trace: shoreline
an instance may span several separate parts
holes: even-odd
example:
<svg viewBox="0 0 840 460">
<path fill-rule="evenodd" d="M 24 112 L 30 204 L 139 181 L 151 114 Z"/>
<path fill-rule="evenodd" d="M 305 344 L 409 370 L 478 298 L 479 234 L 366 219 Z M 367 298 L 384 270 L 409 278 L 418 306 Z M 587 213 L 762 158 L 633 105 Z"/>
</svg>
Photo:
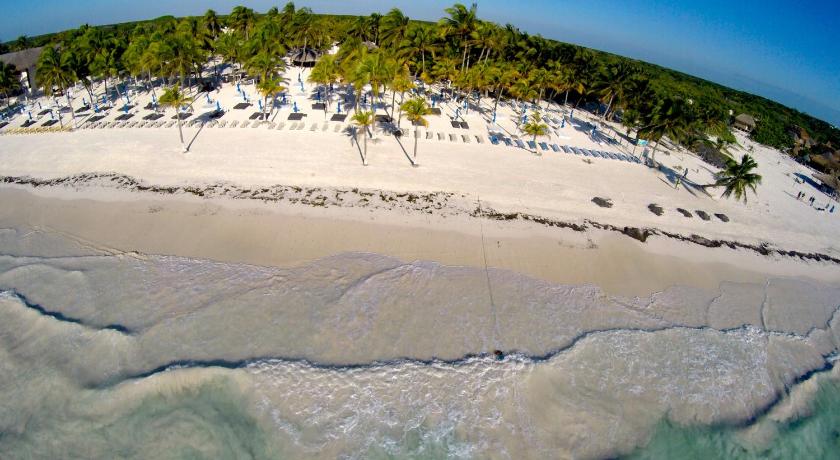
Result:
<svg viewBox="0 0 840 460">
<path fill-rule="evenodd" d="M 239 199 L 224 196 L 200 197 L 192 193 L 164 194 L 66 181 L 60 186 L 28 186 L 4 184 L 1 188 L 0 225 L 16 228 L 28 227 L 59 233 L 108 253 L 131 252 L 142 254 L 170 255 L 265 266 L 288 267 L 346 252 L 367 252 L 391 256 L 406 262 L 424 259 L 448 265 L 511 270 L 557 284 L 595 284 L 607 294 L 645 296 L 675 285 L 716 288 L 723 282 L 764 282 L 767 278 L 790 277 L 836 283 L 840 278 L 840 270 L 835 263 L 809 261 L 723 247 L 711 248 L 670 238 L 650 238 L 644 243 L 599 224 L 576 229 L 524 219 L 496 220 L 471 214 L 460 197 L 434 194 L 418 195 L 432 200 L 434 211 L 405 209 L 389 198 L 382 201 L 392 208 L 320 206 L 257 198 Z M 395 198 L 398 193 L 382 191 L 378 197 Z M 306 188 L 298 187 L 300 194 L 306 194 Z"/>
</svg>

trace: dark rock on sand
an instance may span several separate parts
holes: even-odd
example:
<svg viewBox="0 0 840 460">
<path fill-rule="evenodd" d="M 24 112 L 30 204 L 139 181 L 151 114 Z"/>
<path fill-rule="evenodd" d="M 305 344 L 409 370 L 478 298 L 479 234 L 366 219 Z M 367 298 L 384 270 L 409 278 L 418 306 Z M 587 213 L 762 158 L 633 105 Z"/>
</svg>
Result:
<svg viewBox="0 0 840 460">
<path fill-rule="evenodd" d="M 723 222 L 729 222 L 729 218 L 725 214 L 717 213 L 714 215 Z"/>
<path fill-rule="evenodd" d="M 695 214 L 696 214 L 702 219 L 705 221 L 709 221 L 711 218 L 707 212 L 700 210 L 695 210 Z"/>
<path fill-rule="evenodd" d="M 656 204 L 650 204 L 648 207 L 649 210 L 656 215 L 659 216 L 663 215 L 664 211 L 663 208 Z"/>
<path fill-rule="evenodd" d="M 652 233 L 647 229 L 642 229 L 634 227 L 623 227 L 622 233 L 635 239 L 641 242 L 645 242 L 648 237 Z"/>
<path fill-rule="evenodd" d="M 606 208 L 610 208 L 614 205 L 613 204 L 609 198 L 594 197 L 591 201 L 601 207 Z"/>
<path fill-rule="evenodd" d="M 691 213 L 691 212 L 688 211 L 682 208 L 677 208 L 677 211 L 681 213 L 684 217 L 688 218 L 692 218 L 693 217 Z"/>
</svg>

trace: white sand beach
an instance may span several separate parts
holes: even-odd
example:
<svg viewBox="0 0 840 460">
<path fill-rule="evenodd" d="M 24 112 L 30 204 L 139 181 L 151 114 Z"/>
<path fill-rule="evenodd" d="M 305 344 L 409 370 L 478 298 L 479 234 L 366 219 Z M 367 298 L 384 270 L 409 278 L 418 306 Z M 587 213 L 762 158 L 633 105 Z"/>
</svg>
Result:
<svg viewBox="0 0 840 460">
<path fill-rule="evenodd" d="M 168 421 L 182 404 L 200 412 L 222 400 L 238 400 L 235 413 L 267 430 L 271 454 L 297 458 L 370 452 L 385 440 L 404 441 L 403 426 L 422 443 L 440 447 L 450 455 L 494 458 L 597 457 L 620 455 L 646 443 L 664 418 L 679 424 L 744 424 L 776 405 L 801 378 L 836 379 L 836 371 L 821 374 L 840 347 L 837 301 L 840 213 L 817 210 L 795 196 L 803 190 L 822 206 L 829 198 L 793 178 L 813 173 L 780 153 L 740 137 L 738 152 L 751 150 L 764 180 L 746 205 L 690 185 L 713 183 L 713 171 L 690 152 L 662 149 L 656 157 L 665 167 L 659 171 L 628 161 L 550 151 L 538 156 L 524 149 L 491 144 L 486 123 L 478 114 L 466 115 L 469 130 L 447 129 L 445 113 L 420 132 L 418 166 L 411 166 L 412 131 L 400 140 L 381 132 L 369 144 L 369 165 L 364 167 L 344 123 L 327 121 L 309 107 L 304 130 L 276 129 L 291 109 L 286 105 L 272 125 L 242 128 L 203 124 L 183 128 L 191 149 L 182 153 L 176 127 L 112 127 L 25 135 L 8 126 L 0 138 L 0 309 L 3 343 L 18 343 L 33 330 L 45 339 L 10 349 L 14 364 L 40 354 L 61 365 L 38 369 L 74 400 L 57 398 L 62 411 L 34 417 L 42 437 L 84 415 L 113 417 L 107 428 L 75 425 L 62 438 L 69 446 L 92 430 L 127 430 L 139 416 Z M 625 144 L 601 143 L 570 123 L 547 142 L 632 154 Z M 747 443 L 761 443 L 769 429 L 766 421 L 742 432 Z M 10 364 L 0 382 L 22 389 L 21 365 Z M 654 231 L 643 243 L 622 233 L 626 226 Z M 237 97 L 231 85 L 211 97 L 230 107 Z M 40 413 L 32 400 L 20 396 L 15 413 Z M 8 416 L 6 430 L 23 433 L 27 420 Z M 231 111 L 222 120 L 244 122 L 253 110 Z M 715 240 L 741 245 L 709 247 L 695 242 Z M 509 108 L 501 130 L 515 132 Z M 672 182 L 687 169 L 687 189 Z M 609 209 L 592 202 L 596 196 L 611 201 Z M 493 357 L 495 349 L 511 353 L 500 361 Z M 652 203 L 663 208 L 661 217 L 648 210 Z M 139 107 L 151 96 L 134 96 Z M 552 108 L 559 117 L 569 109 Z"/>
</svg>

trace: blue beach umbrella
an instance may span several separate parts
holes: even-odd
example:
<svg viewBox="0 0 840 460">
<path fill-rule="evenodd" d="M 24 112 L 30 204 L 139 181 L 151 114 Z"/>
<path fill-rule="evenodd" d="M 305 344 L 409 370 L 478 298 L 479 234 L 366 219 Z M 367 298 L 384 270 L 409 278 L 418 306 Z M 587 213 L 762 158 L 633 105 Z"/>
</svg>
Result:
<svg viewBox="0 0 840 460">
<path fill-rule="evenodd" d="M 52 110 L 49 111 L 51 120 L 54 120 L 54 115 Z"/>
<path fill-rule="evenodd" d="M 574 109 L 572 109 L 570 113 L 570 117 L 569 115 L 570 121 L 573 120 L 574 113 Z"/>
<path fill-rule="evenodd" d="M 99 110 L 98 105 L 95 101 L 94 104 L 94 111 L 95 113 L 99 113 Z"/>
<path fill-rule="evenodd" d="M 211 103 L 211 99 L 210 98 L 209 93 L 204 94 L 206 95 L 206 99 L 208 104 Z"/>
<path fill-rule="evenodd" d="M 263 106 L 262 99 L 259 99 L 258 102 L 259 110 L 261 111 L 263 110 Z"/>
<path fill-rule="evenodd" d="M 85 97 L 84 99 L 83 97 L 83 106 L 87 106 L 88 104 Z"/>
<path fill-rule="evenodd" d="M 222 110 L 219 102 L 217 100 L 216 105 L 216 109 L 217 111 L 221 111 Z"/>
<path fill-rule="evenodd" d="M 32 120 L 31 112 L 27 112 L 29 122 L 30 121 Z"/>
<path fill-rule="evenodd" d="M 38 108 L 41 109 L 42 107 L 40 101 L 36 104 L 38 104 Z"/>
<path fill-rule="evenodd" d="M 522 119 L 522 123 L 527 123 L 527 115 L 523 115 Z"/>
<path fill-rule="evenodd" d="M 298 108 L 296 101 L 295 101 L 293 106 L 293 110 L 296 114 L 299 111 Z"/>
<path fill-rule="evenodd" d="M 561 120 L 561 129 L 565 127 L 565 118 L 564 118 L 562 119 Z"/>
<path fill-rule="evenodd" d="M 281 97 L 282 95 L 281 105 L 285 105 L 287 104 L 286 95 L 285 93 L 282 93 Z"/>
<path fill-rule="evenodd" d="M 341 113 L 341 101 L 338 101 L 337 113 Z"/>
<path fill-rule="evenodd" d="M 497 118 L 497 114 L 495 110 L 493 113 L 493 120 L 492 120 L 495 125 Z"/>
<path fill-rule="evenodd" d="M 237 93 L 241 92 L 240 85 L 239 81 L 238 83 L 237 81 L 236 88 Z"/>
<path fill-rule="evenodd" d="M 304 90 L 304 85 L 302 81 L 300 81 L 300 85 L 302 93 Z"/>
<path fill-rule="evenodd" d="M 101 103 L 104 105 L 108 104 L 107 103 L 106 96 L 103 94 L 101 97 Z"/>
<path fill-rule="evenodd" d="M 317 91 L 316 92 L 316 100 L 319 101 L 321 100 L 320 91 L 321 90 Z"/>
<path fill-rule="evenodd" d="M 127 114 L 129 111 L 129 105 L 127 104 L 126 103 L 123 107 L 124 112 Z"/>
<path fill-rule="evenodd" d="M 247 96 L 244 90 L 243 92 L 242 90 L 241 95 L 243 99 L 243 101 L 247 102 Z"/>
</svg>

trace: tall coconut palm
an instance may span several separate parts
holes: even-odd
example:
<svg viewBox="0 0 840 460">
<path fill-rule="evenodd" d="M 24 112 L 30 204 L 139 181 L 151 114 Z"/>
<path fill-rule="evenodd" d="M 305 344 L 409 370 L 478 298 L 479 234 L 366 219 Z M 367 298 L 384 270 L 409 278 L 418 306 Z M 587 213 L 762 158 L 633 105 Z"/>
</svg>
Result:
<svg viewBox="0 0 840 460">
<path fill-rule="evenodd" d="M 382 18 L 380 36 L 382 46 L 394 49 L 402 42 L 406 35 L 409 23 L 409 18 L 403 14 L 403 12 L 397 8 L 393 8 Z"/>
<path fill-rule="evenodd" d="M 380 49 L 375 52 L 369 53 L 360 63 L 357 71 L 360 77 L 364 78 L 371 86 L 371 96 L 374 101 L 380 97 L 382 84 L 388 80 L 389 76 L 393 74 L 392 69 L 394 64 Z M 373 110 L 375 114 L 375 103 Z"/>
<path fill-rule="evenodd" d="M 218 17 L 216 12 L 212 9 L 208 9 L 205 13 L 203 19 L 203 25 L 205 29 L 208 33 L 210 37 L 214 40 L 218 38 L 221 32 L 221 24 Z"/>
<path fill-rule="evenodd" d="M 187 96 L 187 94 L 181 91 L 178 84 L 177 84 L 167 89 L 166 89 L 160 99 L 160 103 L 164 106 L 173 108 L 175 111 L 180 141 L 184 152 L 188 152 L 188 147 L 185 143 L 182 131 L 181 113 L 181 109 L 192 102 L 192 98 Z"/>
<path fill-rule="evenodd" d="M 536 140 L 538 136 L 546 136 L 548 133 L 548 126 L 542 122 L 542 117 L 538 111 L 534 111 L 529 118 L 528 122 L 522 126 L 522 133 L 533 136 L 532 142 L 536 145 Z M 533 154 L 540 155 L 535 146 L 533 150 Z"/>
<path fill-rule="evenodd" d="M 235 30 L 243 34 L 244 34 L 246 40 L 250 39 L 250 34 L 254 25 L 256 17 L 254 12 L 252 9 L 242 6 L 235 6 L 228 18 L 228 25 Z"/>
<path fill-rule="evenodd" d="M 50 96 L 55 96 L 57 88 L 67 97 L 67 102 L 75 127 L 75 115 L 67 89 L 76 81 L 76 77 L 68 61 L 69 54 L 62 55 L 55 47 L 47 46 L 41 54 L 36 65 L 37 75 L 38 81 L 43 88 L 45 93 Z M 60 125 L 63 129 L 63 122 L 59 111 L 58 117 Z"/>
<path fill-rule="evenodd" d="M 393 92 L 392 97 L 392 108 L 394 105 L 394 96 L 398 91 L 400 94 L 400 104 L 399 115 L 397 119 L 397 127 L 401 126 L 400 125 L 403 112 L 402 106 L 404 102 L 404 98 L 405 92 L 411 90 L 415 86 L 408 73 L 408 66 L 401 66 L 395 75 L 390 84 Z M 393 108 L 391 116 L 393 117 Z"/>
<path fill-rule="evenodd" d="M 363 165 L 367 167 L 367 147 L 368 129 L 375 123 L 375 117 L 373 111 L 355 111 L 351 121 L 363 130 L 364 141 L 363 160 Z"/>
<path fill-rule="evenodd" d="M 20 83 L 17 76 L 16 68 L 12 65 L 0 62 L 0 91 L 6 99 L 7 105 L 11 105 L 11 100 L 10 93 L 19 89 L 20 87 Z"/>
<path fill-rule="evenodd" d="M 470 41 L 470 35 L 475 31 L 478 26 L 479 22 L 477 15 L 477 4 L 473 3 L 469 9 L 462 4 L 457 3 L 451 7 L 444 9 L 449 16 L 442 19 L 440 25 L 444 34 L 458 39 L 459 43 L 463 44 L 463 53 L 462 57 L 461 70 L 465 70 Z"/>
<path fill-rule="evenodd" d="M 667 136 L 673 141 L 678 142 L 688 131 L 690 127 L 690 120 L 686 103 L 683 99 L 666 98 L 659 101 L 648 111 L 641 114 L 641 120 L 642 126 L 638 131 L 639 137 L 655 142 L 653 152 L 652 150 L 651 159 L 655 159 L 655 155 L 662 137 Z"/>
<path fill-rule="evenodd" d="M 605 67 L 599 72 L 593 85 L 593 89 L 601 98 L 601 102 L 606 103 L 607 107 L 603 114 L 604 121 L 606 120 L 614 107 L 614 103 L 623 99 L 630 87 L 630 82 L 636 72 L 631 66 L 622 62 L 617 64 L 609 65 Z"/>
<path fill-rule="evenodd" d="M 743 199 L 745 204 L 747 201 L 747 191 L 751 190 L 755 195 L 757 186 L 761 184 L 762 176 L 756 173 L 752 172 L 758 166 L 754 159 L 747 154 L 744 154 L 740 162 L 730 157 L 725 157 L 725 168 L 716 174 L 716 182 L 709 186 L 718 187 L 725 187 L 722 196 L 728 198 L 733 195 L 737 201 Z"/>
<path fill-rule="evenodd" d="M 336 55 L 326 54 L 319 58 L 309 75 L 308 80 L 324 87 L 326 93 L 325 95 L 326 101 L 324 113 L 325 119 L 330 103 L 330 91 L 333 83 L 337 81 L 340 75 L 340 71 L 337 62 Z"/>
<path fill-rule="evenodd" d="M 271 108 L 274 107 L 276 100 L 276 95 L 286 90 L 285 86 L 281 85 L 282 81 L 279 77 L 269 77 L 267 78 L 263 78 L 257 85 L 257 89 L 262 96 L 264 101 L 262 119 L 267 119 L 269 113 L 266 113 L 269 106 L 268 100 L 271 96 L 272 100 Z"/>
<path fill-rule="evenodd" d="M 522 123 L 522 118 L 524 117 L 526 108 L 521 103 L 524 102 L 532 102 L 536 98 L 538 93 L 529 78 L 519 78 L 509 89 L 510 92 L 520 103 L 521 111 L 517 118 L 517 127 L 520 127 Z"/>
<path fill-rule="evenodd" d="M 248 72 L 259 77 L 260 80 L 270 78 L 285 68 L 285 62 L 276 55 L 265 51 L 262 51 L 257 54 L 247 61 L 246 66 Z"/>
<path fill-rule="evenodd" d="M 428 122 L 424 116 L 431 114 L 431 110 L 423 98 L 418 97 L 410 99 L 401 105 L 401 111 L 405 112 L 407 118 L 415 126 L 428 126 Z M 415 131 L 414 136 L 414 144 L 412 164 L 417 167 L 417 151 L 418 137 Z"/>
<path fill-rule="evenodd" d="M 428 53 L 432 59 L 439 48 L 436 42 L 436 38 L 432 28 L 423 24 L 412 24 L 411 28 L 409 28 L 405 38 L 399 46 L 398 56 L 416 61 L 418 55 L 420 59 L 420 74 L 426 73 L 426 57 Z"/>
</svg>

